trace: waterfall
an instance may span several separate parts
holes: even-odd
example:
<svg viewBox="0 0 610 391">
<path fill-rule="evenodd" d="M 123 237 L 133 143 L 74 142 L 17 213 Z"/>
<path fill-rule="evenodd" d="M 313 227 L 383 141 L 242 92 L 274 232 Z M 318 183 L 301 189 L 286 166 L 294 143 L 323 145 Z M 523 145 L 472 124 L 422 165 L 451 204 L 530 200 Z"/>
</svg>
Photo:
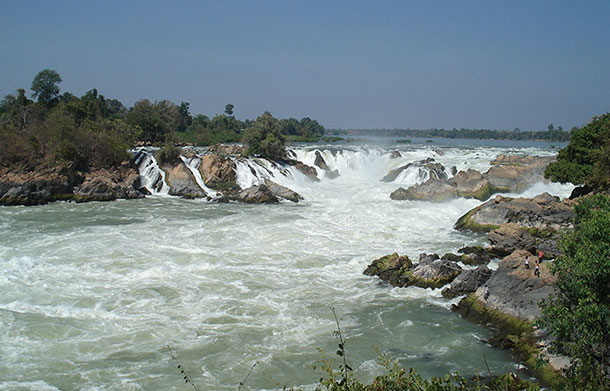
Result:
<svg viewBox="0 0 610 391">
<path fill-rule="evenodd" d="M 181 155 L 180 158 L 188 169 L 190 170 L 194 177 L 199 187 L 205 192 L 207 196 L 214 198 L 218 198 L 218 193 L 206 186 L 199 170 L 198 169 L 201 163 L 201 159 L 198 157 L 187 158 Z"/>
<path fill-rule="evenodd" d="M 151 194 L 162 195 L 168 195 L 170 189 L 165 180 L 165 173 L 158 165 L 152 151 L 144 149 L 140 149 L 136 151 L 135 159 L 135 163 L 138 168 L 139 173 L 142 186 L 148 190 Z"/>
</svg>

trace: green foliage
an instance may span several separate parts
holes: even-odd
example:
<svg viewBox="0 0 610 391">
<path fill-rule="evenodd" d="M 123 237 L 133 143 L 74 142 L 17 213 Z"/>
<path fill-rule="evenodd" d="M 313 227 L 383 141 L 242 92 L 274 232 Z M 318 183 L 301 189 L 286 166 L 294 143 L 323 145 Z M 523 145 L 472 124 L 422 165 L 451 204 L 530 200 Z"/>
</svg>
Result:
<svg viewBox="0 0 610 391">
<path fill-rule="evenodd" d="M 176 147 L 172 139 L 170 137 L 165 143 L 163 147 L 158 152 L 156 157 L 158 162 L 161 164 L 172 164 L 179 160 L 180 154 L 180 149 Z"/>
<path fill-rule="evenodd" d="M 553 338 L 550 351 L 569 356 L 572 361 L 567 371 L 567 383 L 570 390 L 610 390 L 610 293 L 608 289 L 610 285 L 610 197 L 600 194 L 582 200 L 576 207 L 577 223 L 574 231 L 565 235 L 562 245 L 563 255 L 557 258 L 551 269 L 557 277 L 556 288 L 557 294 L 541 304 L 542 316 L 541 325 L 547 327 Z"/>
<path fill-rule="evenodd" d="M 273 160 L 281 160 L 285 158 L 285 140 L 281 132 L 281 126 L 280 121 L 273 117 L 270 112 L 266 112 L 257 118 L 253 125 L 246 129 L 243 139 L 243 142 L 248 145 L 247 153 L 251 155 L 255 155 L 267 158 Z"/>
<path fill-rule="evenodd" d="M 569 182 L 576 184 L 588 184 L 594 188 L 603 190 L 610 188 L 610 112 L 596 118 L 582 128 L 574 129 L 571 134 L 570 142 L 567 147 L 560 150 L 556 162 L 549 164 L 545 172 L 545 177 L 555 181 L 564 183 Z"/>
<path fill-rule="evenodd" d="M 32 96 L 38 98 L 38 102 L 49 104 L 58 96 L 60 90 L 58 84 L 62 82 L 62 80 L 58 72 L 50 69 L 45 69 L 36 75 L 31 84 Z"/>
<path fill-rule="evenodd" d="M 225 107 L 225 114 L 229 115 L 227 116 L 232 116 L 233 114 L 234 105 L 232 104 L 227 104 Z"/>
<path fill-rule="evenodd" d="M 128 113 L 126 117 L 128 124 L 141 130 L 141 135 L 143 140 L 153 142 L 161 142 L 165 140 L 167 136 L 177 129 L 182 120 L 179 108 L 174 103 L 164 100 L 152 103 L 146 98 L 135 103 Z"/>
</svg>

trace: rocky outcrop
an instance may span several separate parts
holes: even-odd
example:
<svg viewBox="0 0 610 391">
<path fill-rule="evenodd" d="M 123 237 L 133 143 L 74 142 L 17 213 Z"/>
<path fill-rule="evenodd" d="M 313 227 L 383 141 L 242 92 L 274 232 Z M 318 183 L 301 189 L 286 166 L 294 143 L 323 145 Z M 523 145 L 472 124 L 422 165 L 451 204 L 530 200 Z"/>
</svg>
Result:
<svg viewBox="0 0 610 391">
<path fill-rule="evenodd" d="M 133 167 L 126 163 L 122 165 L 111 169 L 98 169 L 84 174 L 84 178 L 82 183 L 74 189 L 75 200 L 78 202 L 93 201 L 109 201 L 119 199 L 135 199 L 145 196 L 134 187 L 139 179 L 139 175 Z"/>
<path fill-rule="evenodd" d="M 215 144 L 208 149 L 208 153 L 221 155 L 222 156 L 242 156 L 246 153 L 246 148 L 240 145 L 228 144 Z"/>
<path fill-rule="evenodd" d="M 199 170 L 206 186 L 218 190 L 238 190 L 239 188 L 236 181 L 235 164 L 232 160 L 218 154 L 213 153 L 202 156 Z"/>
<path fill-rule="evenodd" d="M 532 199 L 528 198 L 513 198 L 498 196 L 473 209 L 461 217 L 455 224 L 455 228 L 459 230 L 469 230 L 477 232 L 487 232 L 499 228 L 502 223 L 517 223 L 524 228 L 532 228 L 543 231 L 550 229 L 556 231 L 573 227 L 573 221 L 575 214 L 572 200 L 561 200 L 544 192 Z"/>
<path fill-rule="evenodd" d="M 450 253 L 445 254 L 441 259 L 446 259 L 455 262 L 460 262 L 466 265 L 475 266 L 488 264 L 493 258 L 497 258 L 498 256 L 502 256 L 505 254 L 499 254 L 491 248 L 485 248 L 478 246 L 465 246 L 457 251 L 462 255 L 458 255 Z"/>
<path fill-rule="evenodd" d="M 513 156 L 499 155 L 492 163 L 492 167 L 485 173 L 481 173 L 475 170 L 459 171 L 451 179 L 431 177 L 426 182 L 414 185 L 406 189 L 398 190 L 391 194 L 391 198 L 397 200 L 425 200 L 442 201 L 458 197 L 471 198 L 482 200 L 488 199 L 492 194 L 500 192 L 519 192 L 531 185 L 544 180 L 544 171 L 546 167 L 555 158 L 547 157 L 523 156 Z"/>
<path fill-rule="evenodd" d="M 316 159 L 315 157 L 314 165 L 315 165 L 324 171 L 325 175 L 326 178 L 333 179 L 337 178 L 340 174 L 338 170 L 337 169 L 333 170 L 330 169 L 325 160 L 319 151 L 316 151 L 315 153 Z"/>
<path fill-rule="evenodd" d="M 169 195 L 178 196 L 189 199 L 200 198 L 206 197 L 206 194 L 203 190 L 197 183 L 192 173 L 181 160 L 177 160 L 174 165 L 165 165 L 161 167 L 166 172 L 166 182 L 170 188 Z"/>
<path fill-rule="evenodd" d="M 507 256 L 517 250 L 525 250 L 535 254 L 537 245 L 536 239 L 528 230 L 524 229 L 517 223 L 506 223 L 488 233 L 488 240 L 491 246 L 499 253 Z"/>
<path fill-rule="evenodd" d="M 395 286 L 401 286 L 401 276 L 410 269 L 413 265 L 408 256 L 400 256 L 396 253 L 384 256 L 375 260 L 364 270 L 364 275 L 377 276 L 381 279 Z"/>
<path fill-rule="evenodd" d="M 318 179 L 317 174 L 316 168 L 308 165 L 296 160 L 288 160 L 284 162 L 289 165 L 294 167 L 307 177 L 309 179 L 312 181 L 317 182 L 319 181 L 319 177 Z"/>
<path fill-rule="evenodd" d="M 71 166 L 49 168 L 42 166 L 31 169 L 11 170 L 4 168 L 0 169 L 0 205 L 36 205 L 61 200 L 67 200 L 80 202 L 89 201 L 103 201 L 114 200 L 118 198 L 139 198 L 144 196 L 133 187 L 138 175 L 134 168 L 126 162 L 120 166 L 109 169 L 99 169 L 88 172 L 77 171 Z"/>
<path fill-rule="evenodd" d="M 556 279 L 549 269 L 549 263 L 543 262 L 540 266 L 540 278 L 534 274 L 534 265 L 532 261 L 529 269 L 525 268 L 524 263 L 526 255 L 533 259 L 535 255 L 523 250 L 518 250 L 501 260 L 498 267 L 486 283 L 489 290 L 489 297 L 484 301 L 484 287 L 478 288 L 474 295 L 484 307 L 527 321 L 533 321 L 541 315 L 538 306 L 538 301 L 547 297 L 554 292 L 553 284 Z"/>
<path fill-rule="evenodd" d="M 409 163 L 395 169 L 390 170 L 384 177 L 381 181 L 387 182 L 391 182 L 395 180 L 402 172 L 411 168 L 420 168 L 425 171 L 429 173 L 429 178 L 433 180 L 442 181 L 446 180 L 448 177 L 445 171 L 445 167 L 441 164 L 436 162 L 433 158 L 430 158 L 423 160 Z"/>
<path fill-rule="evenodd" d="M 459 274 L 451 284 L 450 287 L 443 289 L 441 293 L 445 298 L 452 298 L 474 292 L 491 277 L 492 271 L 487 266 L 483 265 L 471 270 L 466 270 Z"/>
<path fill-rule="evenodd" d="M 263 185 L 256 185 L 248 188 L 235 193 L 229 194 L 227 197 L 228 199 L 240 202 L 252 204 L 275 204 L 280 203 L 278 199 L 271 191 L 267 186 Z"/>
<path fill-rule="evenodd" d="M 301 200 L 303 200 L 303 197 L 297 193 L 286 187 L 278 184 L 268 179 L 265 179 L 265 185 L 271 192 L 274 196 L 288 200 L 296 203 Z"/>
<path fill-rule="evenodd" d="M 395 286 L 401 287 L 416 286 L 426 288 L 438 288 L 450 282 L 461 272 L 461 268 L 455 263 L 447 260 L 442 260 L 435 254 L 421 254 L 419 263 L 414 265 L 407 256 L 400 256 L 396 253 L 374 260 L 363 273 L 367 275 L 375 275 Z"/>
<path fill-rule="evenodd" d="M 398 150 L 394 150 L 390 152 L 390 159 L 402 158 L 402 155 Z"/>
</svg>

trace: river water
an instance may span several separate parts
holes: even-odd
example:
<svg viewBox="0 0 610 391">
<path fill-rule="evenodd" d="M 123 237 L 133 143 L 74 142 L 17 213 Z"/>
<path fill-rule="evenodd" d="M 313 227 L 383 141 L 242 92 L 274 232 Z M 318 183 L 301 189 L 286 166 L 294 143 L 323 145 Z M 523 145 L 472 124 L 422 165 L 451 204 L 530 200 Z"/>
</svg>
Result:
<svg viewBox="0 0 610 391">
<path fill-rule="evenodd" d="M 449 310 L 452 302 L 441 297 L 440 290 L 391 287 L 361 273 L 372 260 L 395 251 L 416 260 L 421 252 L 452 253 L 465 244 L 484 244 L 484 237 L 452 230 L 455 221 L 480 201 L 460 199 L 442 203 L 393 201 L 388 196 L 393 190 L 425 179 L 425 173 L 410 171 L 389 184 L 379 181 L 389 169 L 431 156 L 447 167 L 486 169 L 498 153 L 553 155 L 557 151 L 546 144 L 523 146 L 470 146 L 433 144 L 401 144 L 402 159 L 390 159 L 388 153 L 397 146 L 303 146 L 293 149 L 300 160 L 312 165 L 316 148 L 322 152 L 331 169 L 338 169 L 342 176 L 313 183 L 295 171 L 274 179 L 298 192 L 306 199 L 298 204 L 284 202 L 278 205 L 223 204 L 158 195 L 139 200 L 77 204 L 64 202 L 32 207 L 0 207 L 0 390 L 189 390 L 166 346 L 170 347 L 201 390 L 235 390 L 257 361 L 244 389 L 281 389 L 283 385 L 311 387 L 321 375 L 312 368 L 324 356 L 334 360 L 338 341 L 332 332 L 337 328 L 330 306 L 334 306 L 346 339 L 347 361 L 364 382 L 380 372 L 375 348 L 427 376 L 456 372 L 465 375 L 487 372 L 484 359 L 494 373 L 518 370 L 519 365 L 505 352 L 484 344 L 491 332 L 460 318 Z M 546 191 L 565 198 L 572 186 L 539 183 L 522 193 L 528 197 Z M 240 182 L 253 181 L 247 172 L 240 172 Z"/>
</svg>

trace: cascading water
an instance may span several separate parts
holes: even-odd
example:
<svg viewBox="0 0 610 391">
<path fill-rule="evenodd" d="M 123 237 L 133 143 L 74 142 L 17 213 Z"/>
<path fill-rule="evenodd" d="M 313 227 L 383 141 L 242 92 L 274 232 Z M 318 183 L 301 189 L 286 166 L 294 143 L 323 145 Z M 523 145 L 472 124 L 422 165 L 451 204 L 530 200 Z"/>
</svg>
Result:
<svg viewBox="0 0 610 391">
<path fill-rule="evenodd" d="M 304 202 L 263 205 L 226 204 L 161 197 L 106 203 L 56 203 L 33 208 L 5 207 L 0 210 L 0 390 L 179 390 L 183 381 L 165 345 L 169 345 L 200 389 L 235 390 L 254 362 L 259 362 L 247 381 L 247 388 L 260 390 L 281 389 L 283 385 L 312 388 L 320 374 L 310 368 L 321 358 L 318 347 L 332 355 L 336 348 L 334 319 L 329 307 L 334 304 L 347 340 L 348 362 L 364 382 L 381 372 L 373 345 L 426 376 L 458 371 L 463 375 L 486 372 L 483 355 L 494 374 L 518 370 L 519 366 L 507 353 L 483 343 L 492 335 L 487 329 L 465 321 L 448 309 L 453 302 L 442 298 L 439 290 L 391 287 L 361 273 L 372 260 L 395 251 L 416 259 L 421 252 L 451 253 L 466 244 L 485 244 L 481 236 L 454 231 L 452 227 L 457 218 L 481 202 L 463 198 L 441 203 L 418 201 L 392 201 L 388 195 L 403 183 L 380 181 L 389 170 L 433 156 L 444 167 L 488 169 L 490 160 L 507 149 L 497 147 L 469 148 L 409 145 L 399 147 L 402 158 L 390 159 L 388 149 L 351 147 L 333 151 L 330 146 L 294 148 L 297 158 L 312 166 L 318 149 L 331 170 L 337 169 L 341 176 L 330 180 L 319 170 L 320 182 L 311 181 L 292 167 L 280 167 L 263 160 L 250 159 L 237 165 L 244 178 L 242 186 L 268 177 L 304 196 Z M 569 196 L 570 186 L 539 183 L 522 193 L 529 196 L 546 191 L 561 196 Z M 514 148 L 512 152 L 545 155 L 556 153 L 545 147 Z M 151 179 L 157 162 L 142 154 L 140 164 Z"/>
<path fill-rule="evenodd" d="M 218 193 L 206 186 L 202 177 L 198 169 L 201 162 L 201 157 L 194 157 L 188 158 L 180 155 L 180 158 L 189 170 L 190 170 L 198 185 L 205 193 L 209 197 L 214 198 L 218 198 Z"/>
<path fill-rule="evenodd" d="M 160 169 L 152 152 L 144 149 L 140 149 L 135 152 L 134 158 L 141 180 L 141 185 L 147 189 L 151 194 L 160 195 L 168 195 L 170 189 L 165 180 L 165 172 Z"/>
</svg>

